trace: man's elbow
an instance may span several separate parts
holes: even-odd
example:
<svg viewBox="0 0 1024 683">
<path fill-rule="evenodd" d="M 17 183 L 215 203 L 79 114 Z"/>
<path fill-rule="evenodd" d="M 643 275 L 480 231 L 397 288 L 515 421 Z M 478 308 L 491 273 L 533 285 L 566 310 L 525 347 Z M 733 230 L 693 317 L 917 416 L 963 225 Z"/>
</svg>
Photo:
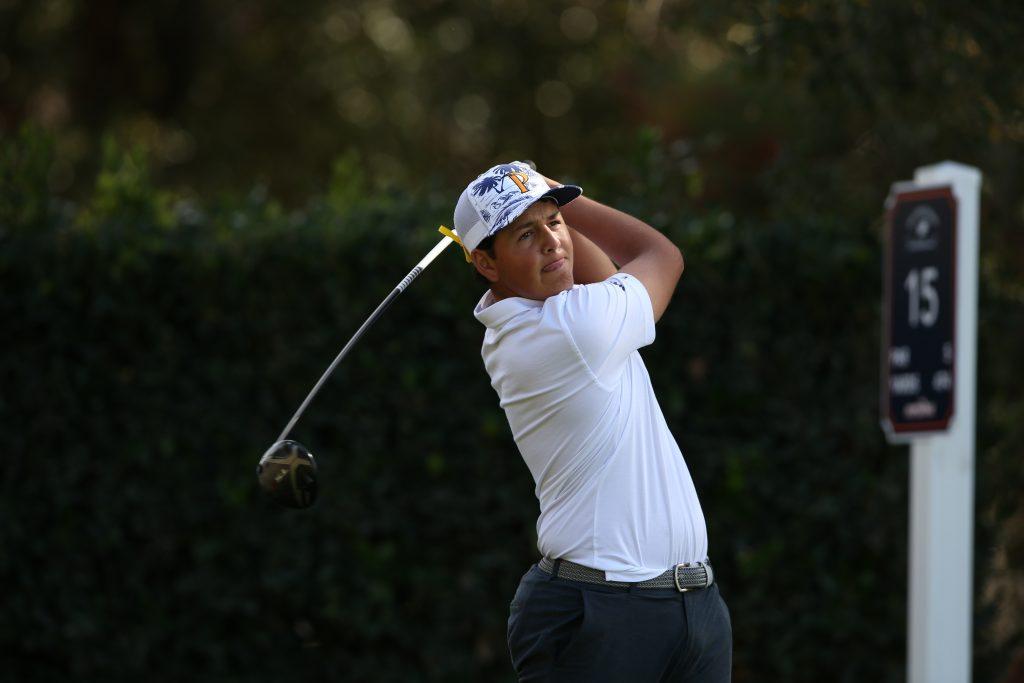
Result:
<svg viewBox="0 0 1024 683">
<path fill-rule="evenodd" d="M 680 249 L 674 244 L 672 243 L 670 253 L 670 262 L 677 281 L 681 276 L 685 267 L 684 257 Z"/>
</svg>

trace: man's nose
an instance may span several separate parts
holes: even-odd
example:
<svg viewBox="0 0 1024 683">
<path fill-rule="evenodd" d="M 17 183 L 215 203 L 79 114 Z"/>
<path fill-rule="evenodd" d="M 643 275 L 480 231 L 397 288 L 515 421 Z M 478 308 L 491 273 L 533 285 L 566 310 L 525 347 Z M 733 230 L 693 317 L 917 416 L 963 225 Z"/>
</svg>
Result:
<svg viewBox="0 0 1024 683">
<path fill-rule="evenodd" d="M 545 225 L 542 229 L 544 238 L 542 243 L 545 251 L 552 251 L 556 249 L 560 246 L 560 238 L 558 232 Z"/>
</svg>

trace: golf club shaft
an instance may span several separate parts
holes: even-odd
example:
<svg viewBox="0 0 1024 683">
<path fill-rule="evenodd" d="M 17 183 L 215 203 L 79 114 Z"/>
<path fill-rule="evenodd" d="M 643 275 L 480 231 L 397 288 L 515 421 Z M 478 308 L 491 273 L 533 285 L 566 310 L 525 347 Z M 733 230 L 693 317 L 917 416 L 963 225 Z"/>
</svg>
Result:
<svg viewBox="0 0 1024 683">
<path fill-rule="evenodd" d="M 446 235 L 403 279 L 380 304 L 346 344 L 304 400 L 277 440 L 284 441 L 306 408 L 341 361 L 364 333 L 380 316 L 397 296 L 403 292 L 416 278 L 453 240 Z"/>
</svg>

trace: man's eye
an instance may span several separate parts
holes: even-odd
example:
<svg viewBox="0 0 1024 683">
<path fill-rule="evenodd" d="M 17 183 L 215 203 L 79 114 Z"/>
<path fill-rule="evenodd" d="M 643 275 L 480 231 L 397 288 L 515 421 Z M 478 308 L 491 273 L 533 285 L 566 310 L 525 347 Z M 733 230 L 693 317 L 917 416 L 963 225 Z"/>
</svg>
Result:
<svg viewBox="0 0 1024 683">
<path fill-rule="evenodd" d="M 532 235 L 532 231 L 527 230 L 520 234 L 519 239 L 517 240 L 522 241 L 531 235 Z"/>
</svg>

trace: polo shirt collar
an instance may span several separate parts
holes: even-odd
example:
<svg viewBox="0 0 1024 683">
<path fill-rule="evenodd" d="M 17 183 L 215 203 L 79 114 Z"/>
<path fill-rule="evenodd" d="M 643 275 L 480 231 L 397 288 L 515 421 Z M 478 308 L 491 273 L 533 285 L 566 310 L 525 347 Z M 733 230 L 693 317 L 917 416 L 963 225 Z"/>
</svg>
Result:
<svg viewBox="0 0 1024 683">
<path fill-rule="evenodd" d="M 544 302 L 518 297 L 510 297 L 496 301 L 492 293 L 489 289 L 481 298 L 474 310 L 474 316 L 488 328 L 497 329 L 522 312 L 543 307 Z"/>
</svg>

